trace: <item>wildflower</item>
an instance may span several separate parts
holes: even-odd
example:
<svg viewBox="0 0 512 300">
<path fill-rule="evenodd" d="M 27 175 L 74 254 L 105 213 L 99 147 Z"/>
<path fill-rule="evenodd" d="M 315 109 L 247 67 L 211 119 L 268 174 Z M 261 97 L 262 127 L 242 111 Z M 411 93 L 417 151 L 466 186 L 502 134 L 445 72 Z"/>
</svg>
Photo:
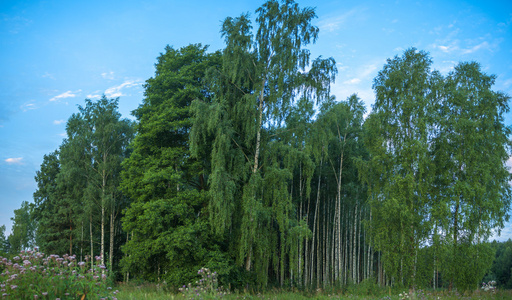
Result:
<svg viewBox="0 0 512 300">
<path fill-rule="evenodd" d="M 34 299 L 38 299 L 40 297 L 37 295 L 38 294 L 34 295 Z"/>
<path fill-rule="evenodd" d="M 42 294 L 43 296 L 47 296 L 48 294 L 48 292 L 43 292 Z"/>
</svg>

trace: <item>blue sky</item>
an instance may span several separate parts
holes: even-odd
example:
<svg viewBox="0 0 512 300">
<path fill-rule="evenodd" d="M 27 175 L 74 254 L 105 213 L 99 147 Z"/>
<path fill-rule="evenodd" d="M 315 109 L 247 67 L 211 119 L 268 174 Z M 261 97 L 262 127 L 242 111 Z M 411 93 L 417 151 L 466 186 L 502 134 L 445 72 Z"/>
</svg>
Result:
<svg viewBox="0 0 512 300">
<path fill-rule="evenodd" d="M 247 11 L 252 14 L 263 1 L 200 1 L 196 0 L 140 1 L 20 1 L 2 0 L 0 4 L 0 225 L 5 224 L 9 233 L 14 210 L 20 207 L 22 201 L 32 201 L 32 195 L 36 188 L 34 177 L 42 162 L 43 156 L 57 149 L 65 136 L 65 122 L 87 98 L 98 99 L 103 93 L 108 97 L 120 97 L 120 111 L 126 118 L 142 102 L 144 81 L 153 76 L 156 59 L 167 44 L 177 48 L 193 43 L 208 44 L 212 51 L 224 47 L 219 31 L 222 20 L 229 16 L 235 17 Z M 498 75 L 494 89 L 512 95 L 512 1 L 349 1 L 345 0 L 305 1 L 298 0 L 299 5 L 316 7 L 318 17 L 314 22 L 320 29 L 319 40 L 310 48 L 314 56 L 333 57 L 337 61 L 339 73 L 331 92 L 340 100 L 356 92 L 369 107 L 373 102 L 372 80 L 388 59 L 402 54 L 403 50 L 413 47 L 429 52 L 434 62 L 434 68 L 445 74 L 460 61 L 478 61 L 486 73 Z M 512 237 L 512 227 L 509 222 L 498 241 Z M 512 113 L 506 116 L 506 125 L 512 125 Z"/>
</svg>

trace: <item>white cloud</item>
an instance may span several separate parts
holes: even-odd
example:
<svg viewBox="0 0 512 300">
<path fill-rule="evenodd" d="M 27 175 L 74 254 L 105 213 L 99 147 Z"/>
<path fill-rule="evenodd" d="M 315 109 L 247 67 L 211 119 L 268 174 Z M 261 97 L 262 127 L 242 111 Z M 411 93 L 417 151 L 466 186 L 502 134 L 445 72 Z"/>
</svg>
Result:
<svg viewBox="0 0 512 300">
<path fill-rule="evenodd" d="M 92 100 L 96 99 L 100 99 L 101 97 L 101 95 L 97 94 L 90 94 L 86 96 L 86 98 Z"/>
<path fill-rule="evenodd" d="M 505 86 L 505 88 L 509 88 L 512 84 L 512 78 L 511 78 L 509 79 L 508 79 L 503 82 L 503 86 Z"/>
<path fill-rule="evenodd" d="M 65 120 L 54 120 L 53 123 L 55 125 L 59 125 L 66 122 Z"/>
<path fill-rule="evenodd" d="M 37 107 L 35 103 L 32 102 L 34 101 L 30 101 L 30 102 L 24 104 L 20 106 L 20 109 L 24 112 L 25 112 L 29 110 L 37 109 Z"/>
<path fill-rule="evenodd" d="M 481 49 L 486 49 L 490 50 L 490 46 L 488 42 L 486 41 L 483 42 L 468 49 L 463 49 L 462 52 L 464 54 L 470 54 L 475 52 Z"/>
<path fill-rule="evenodd" d="M 338 30 L 341 29 L 342 25 L 344 25 L 350 17 L 356 14 L 359 10 L 357 9 L 353 9 L 341 15 L 334 17 L 330 17 L 320 20 L 318 26 L 321 32 L 333 32 Z"/>
<path fill-rule="evenodd" d="M 345 84 L 351 85 L 360 83 L 361 81 L 362 80 L 358 78 L 354 78 L 343 82 Z"/>
<path fill-rule="evenodd" d="M 448 37 L 442 40 L 438 40 L 430 46 L 434 49 L 436 49 L 448 54 L 462 55 L 471 54 L 483 50 L 487 50 L 491 52 L 498 47 L 502 40 L 498 39 L 494 39 L 489 35 L 472 40 L 466 40 L 462 42 L 458 39 L 452 39 L 452 36 L 457 34 L 455 32 L 449 35 Z"/>
<path fill-rule="evenodd" d="M 142 81 L 138 79 L 136 80 L 128 80 L 119 85 L 109 88 L 105 91 L 105 95 L 110 98 L 114 98 L 122 96 L 125 96 L 121 90 L 126 89 L 134 87 L 138 87 L 140 86 Z"/>
<path fill-rule="evenodd" d="M 62 133 L 57 135 L 59 135 L 59 136 L 63 138 L 67 138 L 67 133 Z"/>
<path fill-rule="evenodd" d="M 113 80 L 115 78 L 114 76 L 114 72 L 112 71 L 109 72 L 105 72 L 100 75 L 105 79 Z"/>
<path fill-rule="evenodd" d="M 41 76 L 44 78 L 49 78 L 53 80 L 55 80 L 55 77 L 51 74 L 47 72 L 45 72 L 45 74 Z"/>
<path fill-rule="evenodd" d="M 79 90 L 75 92 L 69 91 L 65 92 L 54 97 L 49 100 L 50 101 L 56 101 L 62 99 L 76 97 L 76 93 L 82 92 Z"/>
<path fill-rule="evenodd" d="M 22 162 L 23 158 L 21 157 L 17 157 L 19 158 L 9 158 L 5 159 L 5 162 L 9 164 L 19 164 L 17 165 L 23 164 Z"/>
</svg>

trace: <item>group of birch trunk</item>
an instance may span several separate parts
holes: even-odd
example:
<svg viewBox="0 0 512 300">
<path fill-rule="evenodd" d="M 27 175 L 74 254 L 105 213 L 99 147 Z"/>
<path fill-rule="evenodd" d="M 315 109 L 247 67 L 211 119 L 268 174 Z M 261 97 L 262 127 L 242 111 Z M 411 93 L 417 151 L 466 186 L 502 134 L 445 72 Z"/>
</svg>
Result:
<svg viewBox="0 0 512 300">
<path fill-rule="evenodd" d="M 374 251 L 370 244 L 371 238 L 363 223 L 371 218 L 371 211 L 366 202 L 366 190 L 359 181 L 355 164 L 356 159 L 361 159 L 367 155 L 362 145 L 362 132 L 364 105 L 355 94 L 348 99 L 338 103 L 326 102 L 313 126 L 312 148 L 316 148 L 313 156 L 316 162 L 316 169 L 311 181 L 312 190 L 310 195 L 304 195 L 304 184 L 299 170 L 299 181 L 298 198 L 302 200 L 299 204 L 297 216 L 306 220 L 312 233 L 310 239 L 301 242 L 298 246 L 305 255 L 299 259 L 299 264 L 304 263 L 294 283 L 303 286 L 325 288 L 325 286 L 355 284 L 374 276 Z"/>
</svg>

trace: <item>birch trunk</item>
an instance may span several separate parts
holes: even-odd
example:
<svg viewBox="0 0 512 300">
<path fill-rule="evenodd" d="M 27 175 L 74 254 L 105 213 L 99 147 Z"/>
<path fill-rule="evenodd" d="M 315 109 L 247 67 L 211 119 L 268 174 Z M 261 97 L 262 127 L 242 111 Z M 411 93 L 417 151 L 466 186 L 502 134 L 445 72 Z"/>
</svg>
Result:
<svg viewBox="0 0 512 300">
<path fill-rule="evenodd" d="M 317 198 L 316 200 L 314 217 L 313 224 L 313 236 L 311 254 L 311 270 L 313 270 L 313 265 L 315 249 L 315 239 L 317 232 L 317 218 L 319 207 L 320 197 L 321 177 L 322 164 L 322 160 L 321 158 L 320 167 L 320 172 L 318 178 Z M 311 283 L 313 280 L 313 272 L 311 272 Z M 317 288 L 319 285 L 319 281 L 317 278 Z M 317 254 L 317 256 L 317 265 L 319 258 Z M 317 271 L 317 276 L 318 274 L 318 269 Z"/>
</svg>

